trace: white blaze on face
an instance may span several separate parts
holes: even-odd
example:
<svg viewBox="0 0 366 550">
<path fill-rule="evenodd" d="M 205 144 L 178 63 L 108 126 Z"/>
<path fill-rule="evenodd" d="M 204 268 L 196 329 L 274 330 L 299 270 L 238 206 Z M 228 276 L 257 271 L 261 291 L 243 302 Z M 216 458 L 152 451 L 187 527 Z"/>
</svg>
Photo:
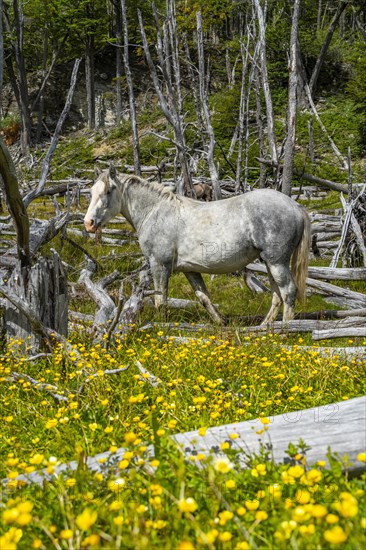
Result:
<svg viewBox="0 0 366 550">
<path fill-rule="evenodd" d="M 93 233 L 105 222 L 108 211 L 108 206 L 109 198 L 108 193 L 110 190 L 110 185 L 109 180 L 100 178 L 93 186 L 91 190 L 91 201 L 84 219 L 84 224 L 87 231 Z"/>
</svg>

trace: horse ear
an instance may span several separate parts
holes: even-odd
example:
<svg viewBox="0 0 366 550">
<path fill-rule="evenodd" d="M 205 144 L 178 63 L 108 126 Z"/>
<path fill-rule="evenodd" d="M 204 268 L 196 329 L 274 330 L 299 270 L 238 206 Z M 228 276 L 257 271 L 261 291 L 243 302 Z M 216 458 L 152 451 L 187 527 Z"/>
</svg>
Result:
<svg viewBox="0 0 366 550">
<path fill-rule="evenodd" d="M 117 175 L 117 171 L 115 166 L 112 164 L 110 164 L 109 169 L 109 173 L 110 177 L 114 179 Z"/>
<path fill-rule="evenodd" d="M 98 178 L 102 172 L 100 168 L 96 165 L 94 166 L 95 178 Z"/>
</svg>

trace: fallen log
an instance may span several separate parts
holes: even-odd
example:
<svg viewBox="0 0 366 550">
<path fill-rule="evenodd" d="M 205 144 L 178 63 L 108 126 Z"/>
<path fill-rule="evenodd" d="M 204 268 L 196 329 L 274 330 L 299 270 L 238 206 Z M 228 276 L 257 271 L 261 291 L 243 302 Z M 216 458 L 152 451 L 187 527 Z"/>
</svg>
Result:
<svg viewBox="0 0 366 550">
<path fill-rule="evenodd" d="M 338 338 L 346 337 L 347 338 L 362 337 L 366 338 L 366 325 L 359 327 L 353 327 L 341 328 L 330 330 L 314 330 L 312 334 L 312 339 L 317 341 L 318 340 Z"/>
<path fill-rule="evenodd" d="M 211 455 L 214 459 L 226 457 L 221 445 L 226 442 L 231 449 L 237 453 L 239 468 L 248 468 L 253 455 L 258 456 L 264 450 L 269 450 L 271 459 L 277 464 L 295 463 L 286 452 L 291 442 L 294 446 L 302 439 L 307 447 L 302 453 L 306 458 L 307 467 L 313 466 L 319 461 L 325 461 L 325 467 L 329 469 L 329 447 L 332 454 L 342 458 L 346 456 L 348 460 L 344 464 L 344 469 L 353 476 L 361 475 L 365 468 L 365 464 L 357 459 L 358 454 L 364 451 L 366 443 L 365 427 L 366 417 L 366 396 L 303 410 L 288 412 L 270 417 L 269 429 L 264 432 L 261 420 L 257 419 L 209 428 L 202 437 L 197 430 L 173 435 L 171 439 L 185 456 L 191 460 L 199 454 L 203 454 L 207 457 Z M 46 468 L 42 470 L 20 475 L 10 482 L 18 481 L 19 485 L 32 483 L 42 485 L 47 480 L 56 479 L 62 473 L 71 473 L 79 467 L 79 462 L 75 460 L 68 463 L 57 465 L 51 475 Z M 118 469 L 118 463 L 122 460 L 127 448 L 118 448 L 115 452 L 107 451 L 85 459 L 85 465 L 89 470 L 105 474 L 106 465 L 113 471 Z M 154 447 L 150 444 L 146 449 L 145 456 L 154 457 Z M 10 479 L 6 478 L 1 482 L 4 487 L 9 483 Z M 230 437 L 234 432 L 237 436 L 234 440 Z M 197 460 L 196 464 L 202 468 L 202 463 Z"/>
<path fill-rule="evenodd" d="M 320 291 L 325 293 L 329 299 L 329 295 L 345 299 L 345 302 L 350 301 L 354 304 L 358 304 L 358 308 L 366 308 L 366 294 L 349 290 L 332 284 L 310 278 L 307 278 L 306 283 L 309 287 L 315 288 Z"/>
<path fill-rule="evenodd" d="M 303 440 L 308 447 L 304 453 L 308 468 L 321 460 L 325 460 L 329 468 L 328 448 L 340 457 L 347 455 L 350 465 L 346 469 L 354 475 L 360 474 L 365 468 L 365 464 L 357 460 L 357 454 L 364 452 L 366 441 L 365 425 L 366 421 L 366 396 L 309 409 L 285 413 L 272 417 L 267 431 L 263 433 L 263 425 L 259 419 L 245 422 L 234 423 L 207 429 L 205 436 L 200 436 L 197 430 L 172 436 L 173 441 L 178 445 L 185 456 L 190 458 L 200 454 L 207 456 L 211 454 L 217 458 L 226 456 L 221 449 L 221 445 L 227 442 L 232 450 L 238 453 L 239 463 L 242 468 L 246 468 L 253 454 L 259 455 L 263 449 L 268 449 L 274 462 L 278 464 L 291 462 L 286 452 L 290 443 L 295 444 Z M 236 439 L 229 437 L 234 433 L 238 435 Z"/>
<path fill-rule="evenodd" d="M 348 327 L 355 327 L 364 326 L 365 322 L 365 317 L 348 317 L 343 319 L 333 321 L 329 320 L 298 319 L 285 322 L 277 321 L 267 325 L 258 325 L 245 327 L 238 329 L 240 333 L 260 332 L 283 333 L 312 332 L 316 330 L 330 330 Z"/>
<path fill-rule="evenodd" d="M 339 268 L 321 267 L 309 266 L 308 270 L 308 274 L 312 279 L 347 280 L 366 280 L 366 268 Z M 261 263 L 251 263 L 246 266 L 246 270 L 247 269 L 261 273 L 267 274 L 267 269 L 265 265 Z"/>
</svg>

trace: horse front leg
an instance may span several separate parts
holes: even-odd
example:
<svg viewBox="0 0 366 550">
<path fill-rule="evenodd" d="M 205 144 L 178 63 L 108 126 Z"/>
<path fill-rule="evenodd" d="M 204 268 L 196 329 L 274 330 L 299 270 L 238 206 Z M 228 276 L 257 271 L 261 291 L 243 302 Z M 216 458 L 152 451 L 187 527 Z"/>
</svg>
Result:
<svg viewBox="0 0 366 550">
<path fill-rule="evenodd" d="M 149 261 L 153 279 L 155 293 L 154 300 L 156 310 L 162 306 L 166 308 L 167 306 L 168 286 L 170 274 L 170 270 L 163 265 L 158 263 L 154 258 L 150 258 Z"/>
<path fill-rule="evenodd" d="M 201 273 L 189 272 L 184 273 L 188 280 L 197 297 L 201 303 L 206 309 L 215 322 L 215 323 L 222 324 L 223 320 L 219 312 L 212 302 L 207 288 L 202 277 Z"/>
</svg>

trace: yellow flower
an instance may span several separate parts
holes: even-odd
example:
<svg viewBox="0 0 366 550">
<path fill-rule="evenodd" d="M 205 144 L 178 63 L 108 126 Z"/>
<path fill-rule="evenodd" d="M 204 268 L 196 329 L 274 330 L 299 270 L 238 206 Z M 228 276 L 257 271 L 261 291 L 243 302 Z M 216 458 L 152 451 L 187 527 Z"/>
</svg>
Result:
<svg viewBox="0 0 366 550">
<path fill-rule="evenodd" d="M 82 541 L 82 545 L 85 546 L 99 546 L 100 540 L 100 536 L 97 534 L 91 534 Z"/>
<path fill-rule="evenodd" d="M 207 429 L 206 427 L 202 427 L 198 429 L 198 434 L 203 437 L 204 435 L 205 437 Z"/>
<path fill-rule="evenodd" d="M 113 521 L 116 526 L 119 526 L 123 524 L 124 522 L 124 517 L 122 516 L 118 516 L 114 518 L 113 517 Z"/>
<path fill-rule="evenodd" d="M 339 517 L 336 515 L 331 513 L 327 515 L 325 519 L 327 523 L 332 524 L 337 523 L 339 521 Z"/>
<path fill-rule="evenodd" d="M 73 531 L 70 529 L 64 529 L 66 530 L 61 530 L 59 535 L 61 539 L 67 540 L 68 539 L 72 538 L 73 534 Z"/>
<path fill-rule="evenodd" d="M 324 533 L 324 537 L 326 541 L 332 544 L 341 544 L 346 541 L 347 537 L 347 535 L 343 529 L 339 526 L 336 526 L 331 529 L 325 531 Z"/>
<path fill-rule="evenodd" d="M 42 540 L 37 538 L 32 541 L 32 548 L 35 549 L 39 549 L 42 545 Z M 1 549 L 1 544 L 0 547 Z"/>
<path fill-rule="evenodd" d="M 321 480 L 323 476 L 322 472 L 319 472 L 321 471 L 314 469 L 312 469 L 308 471 L 306 475 L 307 480 L 310 484 L 319 483 Z"/>
<path fill-rule="evenodd" d="M 274 484 L 270 486 L 269 485 L 268 490 L 269 496 L 273 498 L 273 499 L 277 499 L 281 498 L 282 494 L 281 487 L 279 484 Z"/>
<path fill-rule="evenodd" d="M 245 515 L 247 510 L 246 509 L 246 508 L 242 506 L 238 508 L 236 512 L 237 514 L 237 515 L 241 516 Z"/>
<path fill-rule="evenodd" d="M 304 469 L 302 466 L 296 465 L 290 467 L 287 472 L 289 476 L 290 476 L 296 479 L 301 477 L 304 473 Z"/>
<path fill-rule="evenodd" d="M 87 508 L 82 512 L 82 513 L 78 515 L 76 519 L 76 523 L 79 528 L 80 529 L 85 531 L 87 530 L 96 522 L 97 518 L 97 512 L 94 510 Z"/>
<path fill-rule="evenodd" d="M 295 498 L 297 503 L 301 504 L 305 504 L 309 503 L 311 496 L 309 492 L 305 490 L 299 489 L 296 492 Z"/>
<path fill-rule="evenodd" d="M 29 463 L 34 465 L 38 465 L 42 463 L 44 459 L 44 455 L 38 453 L 34 455 L 29 459 Z"/>
<path fill-rule="evenodd" d="M 128 432 L 124 435 L 124 439 L 126 443 L 134 443 L 137 438 L 137 435 L 133 432 Z"/>
<path fill-rule="evenodd" d="M 94 422 L 94 423 L 89 424 L 89 429 L 94 432 L 95 431 L 97 430 L 98 426 L 98 424 Z"/>
<path fill-rule="evenodd" d="M 232 538 L 232 534 L 230 532 L 226 531 L 225 531 L 219 534 L 219 540 L 223 542 L 226 542 L 231 540 Z"/>
<path fill-rule="evenodd" d="M 239 542 L 235 547 L 235 550 L 249 550 L 250 548 L 249 544 L 245 541 L 241 541 L 243 542 Z"/>
<path fill-rule="evenodd" d="M 57 419 L 51 419 L 45 423 L 47 424 L 45 425 L 47 429 L 51 429 L 55 427 L 57 425 L 58 421 Z"/>
<path fill-rule="evenodd" d="M 195 548 L 193 544 L 189 541 L 182 541 L 178 544 L 177 549 L 178 550 L 195 550 Z"/>
<path fill-rule="evenodd" d="M 118 465 L 119 469 L 126 469 L 129 465 L 129 461 L 125 459 L 124 459 L 120 461 Z"/>
<path fill-rule="evenodd" d="M 262 424 L 265 425 L 266 425 L 270 423 L 270 419 L 265 417 L 263 418 L 261 418 L 259 419 Z"/>
<path fill-rule="evenodd" d="M 250 511 L 252 511 L 257 510 L 257 509 L 259 506 L 259 501 L 257 500 L 246 500 L 245 503 L 246 508 Z"/>
<path fill-rule="evenodd" d="M 258 510 L 255 515 L 255 519 L 258 521 L 262 521 L 268 518 L 268 513 L 266 511 Z"/>
<path fill-rule="evenodd" d="M 233 467 L 234 466 L 230 460 L 226 457 L 221 457 L 223 458 L 217 458 L 213 463 L 213 467 L 217 472 L 224 473 L 224 474 L 229 472 Z"/>
<path fill-rule="evenodd" d="M 117 492 L 122 489 L 125 484 L 126 483 L 124 478 L 117 478 L 108 482 L 108 488 L 114 492 Z"/>
<path fill-rule="evenodd" d="M 224 512 L 219 513 L 219 524 L 222 526 L 224 526 L 227 522 L 233 518 L 234 514 L 231 512 L 227 510 L 222 511 Z"/>
<path fill-rule="evenodd" d="M 213 544 L 215 541 L 219 533 L 220 532 L 216 529 L 213 529 L 206 533 L 206 539 L 208 544 Z"/>
<path fill-rule="evenodd" d="M 324 517 L 327 513 L 327 508 L 324 506 L 320 504 L 315 504 L 311 509 L 311 514 L 316 518 L 320 518 Z"/>
<path fill-rule="evenodd" d="M 227 480 L 225 484 L 226 488 L 231 489 L 235 488 L 236 487 L 236 483 L 235 480 L 229 479 L 231 480 Z"/>
<path fill-rule="evenodd" d="M 197 510 L 198 506 L 196 502 L 193 498 L 189 497 L 187 499 L 183 499 L 179 500 L 178 505 L 179 510 L 182 512 L 194 512 Z"/>
<path fill-rule="evenodd" d="M 66 480 L 65 483 L 67 486 L 72 487 L 76 484 L 76 479 L 74 478 L 70 478 Z"/>
<path fill-rule="evenodd" d="M 357 460 L 362 462 L 366 462 L 366 452 L 362 452 L 357 455 Z"/>
</svg>

